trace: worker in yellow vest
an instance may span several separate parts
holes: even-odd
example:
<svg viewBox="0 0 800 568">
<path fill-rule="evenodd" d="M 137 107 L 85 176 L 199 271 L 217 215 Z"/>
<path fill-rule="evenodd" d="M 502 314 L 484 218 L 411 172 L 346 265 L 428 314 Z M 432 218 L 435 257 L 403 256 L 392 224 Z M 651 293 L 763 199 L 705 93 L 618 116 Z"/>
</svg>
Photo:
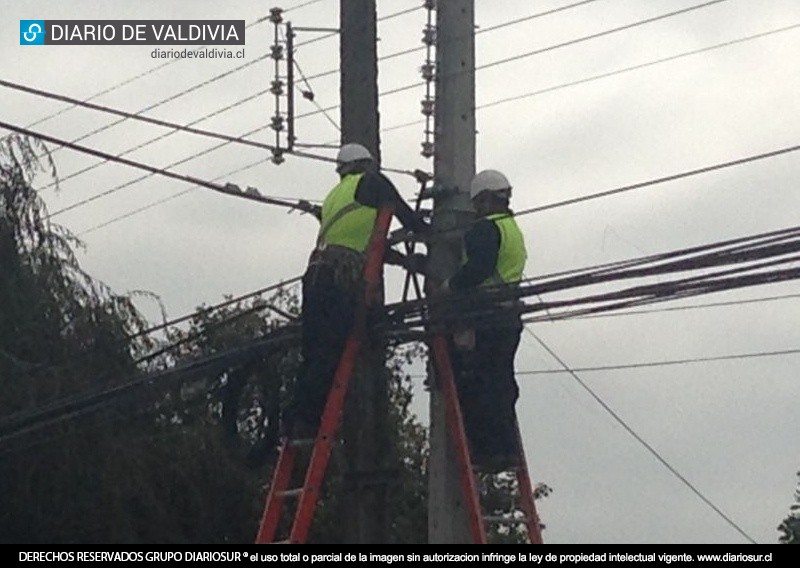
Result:
<svg viewBox="0 0 800 568">
<path fill-rule="evenodd" d="M 478 219 L 464 236 L 464 261 L 458 271 L 441 285 L 440 291 L 462 292 L 473 296 L 473 317 L 462 330 L 453 336 L 452 359 L 467 435 L 475 462 L 488 470 L 498 471 L 513 466 L 519 453 L 515 424 L 515 405 L 519 391 L 515 380 L 514 359 L 520 340 L 522 326 L 517 301 L 512 299 L 493 300 L 489 292 L 499 286 L 516 286 L 521 280 L 527 256 L 524 239 L 510 208 L 511 186 L 506 176 L 495 170 L 484 170 L 475 175 L 471 183 L 470 197 Z"/>
<path fill-rule="evenodd" d="M 374 158 L 363 145 L 350 143 L 341 146 L 336 159 L 336 170 L 341 180 L 327 195 L 321 209 L 321 224 L 316 243 L 303 278 L 302 316 L 302 361 L 292 402 L 287 412 L 288 434 L 302 438 L 312 437 L 316 434 L 338 362 L 346 341 L 353 327 L 356 307 L 364 295 L 363 271 L 366 252 L 379 209 L 391 205 L 395 215 L 407 230 L 424 233 L 428 227 L 403 200 L 390 180 L 378 171 Z"/>
</svg>

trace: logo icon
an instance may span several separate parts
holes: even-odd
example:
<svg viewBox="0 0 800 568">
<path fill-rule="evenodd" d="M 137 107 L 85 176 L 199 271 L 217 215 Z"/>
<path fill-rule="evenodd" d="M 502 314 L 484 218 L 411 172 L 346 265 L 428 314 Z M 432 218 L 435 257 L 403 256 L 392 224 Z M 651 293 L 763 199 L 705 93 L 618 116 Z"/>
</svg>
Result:
<svg viewBox="0 0 800 568">
<path fill-rule="evenodd" d="M 45 36 L 45 20 L 20 20 L 20 45 L 43 45 Z"/>
</svg>

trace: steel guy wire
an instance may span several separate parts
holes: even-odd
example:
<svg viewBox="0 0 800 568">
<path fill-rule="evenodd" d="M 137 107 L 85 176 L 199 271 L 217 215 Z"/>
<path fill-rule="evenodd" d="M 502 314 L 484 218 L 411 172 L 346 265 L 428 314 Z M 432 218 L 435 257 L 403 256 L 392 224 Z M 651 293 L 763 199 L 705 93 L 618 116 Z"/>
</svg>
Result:
<svg viewBox="0 0 800 568">
<path fill-rule="evenodd" d="M 527 332 L 545 349 L 582 388 L 619 424 L 640 444 L 653 456 L 673 475 L 708 506 L 730 526 L 751 543 L 756 544 L 755 540 L 751 537 L 735 522 L 712 502 L 660 454 L 653 446 L 648 443 L 585 382 L 542 340 L 532 331 L 526 327 Z"/>
</svg>

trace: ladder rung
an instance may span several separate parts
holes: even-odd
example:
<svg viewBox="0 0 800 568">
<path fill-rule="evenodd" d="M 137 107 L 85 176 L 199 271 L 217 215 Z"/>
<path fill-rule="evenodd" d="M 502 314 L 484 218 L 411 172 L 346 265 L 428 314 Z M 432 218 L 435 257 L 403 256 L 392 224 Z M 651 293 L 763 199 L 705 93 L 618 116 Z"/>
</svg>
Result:
<svg viewBox="0 0 800 568">
<path fill-rule="evenodd" d="M 484 516 L 483 518 L 485 522 L 489 523 L 510 525 L 526 523 L 529 521 L 526 517 L 518 517 L 496 516 Z"/>
<path fill-rule="evenodd" d="M 309 438 L 307 439 L 299 439 L 289 440 L 289 444 L 294 447 L 304 447 L 313 446 L 315 442 L 315 438 Z"/>
<path fill-rule="evenodd" d="M 303 488 L 294 488 L 296 489 L 291 489 L 282 491 L 278 493 L 278 496 L 283 497 L 296 497 L 302 494 L 303 490 Z"/>
<path fill-rule="evenodd" d="M 291 544 L 290 540 L 287 539 L 287 540 L 276 541 L 271 544 Z"/>
</svg>

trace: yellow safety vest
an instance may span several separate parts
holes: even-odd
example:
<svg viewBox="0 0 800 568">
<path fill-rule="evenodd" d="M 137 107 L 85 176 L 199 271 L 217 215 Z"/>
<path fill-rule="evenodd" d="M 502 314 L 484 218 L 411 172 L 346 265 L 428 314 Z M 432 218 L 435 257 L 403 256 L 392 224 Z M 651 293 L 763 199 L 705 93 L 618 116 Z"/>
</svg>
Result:
<svg viewBox="0 0 800 568">
<path fill-rule="evenodd" d="M 317 246 L 323 248 L 329 245 L 335 245 L 348 248 L 363 253 L 366 249 L 372 233 L 377 215 L 377 209 L 365 206 L 356 201 L 355 194 L 360 180 L 364 174 L 350 174 L 343 177 L 337 186 L 332 189 L 323 203 L 321 217 L 321 225 L 317 241 Z"/>
<path fill-rule="evenodd" d="M 523 235 L 513 216 L 506 213 L 487 215 L 486 220 L 494 222 L 500 232 L 500 244 L 497 259 L 497 263 L 493 274 L 480 285 L 487 286 L 515 283 L 521 280 L 527 256 Z"/>
</svg>

